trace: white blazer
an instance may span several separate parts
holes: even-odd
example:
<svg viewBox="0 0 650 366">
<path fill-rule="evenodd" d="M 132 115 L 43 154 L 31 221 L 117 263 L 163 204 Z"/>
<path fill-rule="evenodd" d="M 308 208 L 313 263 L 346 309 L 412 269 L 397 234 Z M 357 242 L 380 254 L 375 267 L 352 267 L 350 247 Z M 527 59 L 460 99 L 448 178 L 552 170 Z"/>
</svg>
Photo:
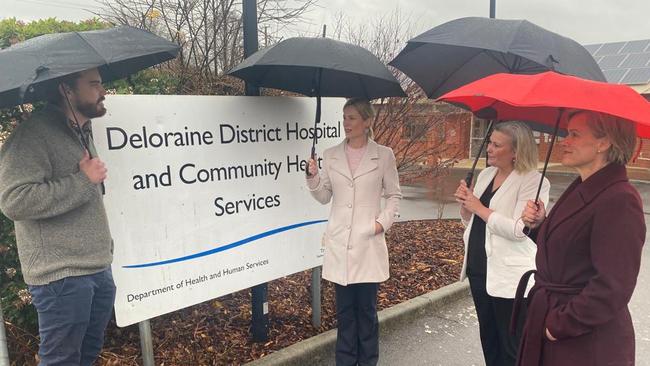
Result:
<svg viewBox="0 0 650 366">
<path fill-rule="evenodd" d="M 529 238 L 523 234 L 524 225 L 519 219 L 528 200 L 534 200 L 539 185 L 541 174 L 535 170 L 523 174 L 515 171 L 509 175 L 491 199 L 489 208 L 493 210 L 486 223 L 485 238 L 485 249 L 487 257 L 487 269 L 486 288 L 489 295 L 494 297 L 509 298 L 514 298 L 519 279 L 527 271 L 535 268 L 536 244 Z M 474 195 L 479 198 L 496 175 L 498 169 L 494 167 L 488 167 L 479 174 L 474 190 Z M 465 280 L 466 274 L 468 241 L 475 216 L 473 214 L 468 222 L 462 221 L 466 227 L 463 237 L 465 248 L 465 253 L 460 280 Z M 549 197 L 550 183 L 545 177 L 539 198 L 547 207 Z M 526 294 L 534 283 L 531 277 Z"/>
<path fill-rule="evenodd" d="M 351 173 L 345 151 L 345 142 L 326 150 L 323 154 L 324 159 L 318 186 L 310 190 L 313 197 L 323 204 L 331 203 L 331 209 L 323 242 L 324 249 L 323 278 L 345 286 L 352 283 L 381 282 L 389 279 L 389 260 L 384 234 L 391 226 L 398 211 L 401 194 L 395 157 L 391 149 L 369 140 L 367 149 L 353 176 Z M 379 222 L 384 229 L 382 233 L 375 235 L 375 222 Z M 383 195 L 386 199 L 386 206 L 381 209 L 381 199 Z"/>
</svg>

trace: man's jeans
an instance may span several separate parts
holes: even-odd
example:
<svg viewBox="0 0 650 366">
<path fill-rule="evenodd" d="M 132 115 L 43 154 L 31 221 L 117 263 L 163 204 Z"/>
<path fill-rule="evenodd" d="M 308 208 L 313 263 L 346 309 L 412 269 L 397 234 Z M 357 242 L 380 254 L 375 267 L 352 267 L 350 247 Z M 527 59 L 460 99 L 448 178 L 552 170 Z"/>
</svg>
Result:
<svg viewBox="0 0 650 366">
<path fill-rule="evenodd" d="M 115 286 L 110 268 L 101 272 L 90 275 L 69 277 L 44 285 L 28 286 L 38 314 L 40 341 L 39 354 L 41 366 L 60 365 L 92 365 L 102 348 L 103 344 L 105 329 L 112 314 L 115 296 Z"/>
</svg>

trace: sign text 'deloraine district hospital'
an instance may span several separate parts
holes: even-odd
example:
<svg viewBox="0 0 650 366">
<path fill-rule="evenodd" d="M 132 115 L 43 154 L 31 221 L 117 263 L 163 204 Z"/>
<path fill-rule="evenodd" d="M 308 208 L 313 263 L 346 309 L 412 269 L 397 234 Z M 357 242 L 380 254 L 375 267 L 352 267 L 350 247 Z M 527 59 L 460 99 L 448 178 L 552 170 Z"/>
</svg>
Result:
<svg viewBox="0 0 650 366">
<path fill-rule="evenodd" d="M 109 169 L 105 199 L 112 234 L 115 242 L 113 272 L 117 287 L 115 309 L 118 326 L 125 326 L 313 267 L 322 264 L 321 239 L 329 209 L 313 200 L 305 186 L 305 171 L 314 131 L 319 134 L 318 153 L 342 141 L 342 99 L 323 99 L 321 124 L 314 130 L 315 99 L 305 98 L 269 97 L 180 96 L 113 96 L 106 98 L 107 115 L 93 123 L 93 133 L 98 152 Z"/>
</svg>

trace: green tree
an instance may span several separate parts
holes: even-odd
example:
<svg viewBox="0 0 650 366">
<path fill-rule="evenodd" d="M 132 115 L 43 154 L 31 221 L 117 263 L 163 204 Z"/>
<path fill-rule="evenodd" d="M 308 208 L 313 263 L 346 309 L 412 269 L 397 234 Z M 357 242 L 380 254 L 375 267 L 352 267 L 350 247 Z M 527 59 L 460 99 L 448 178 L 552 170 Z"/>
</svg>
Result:
<svg viewBox="0 0 650 366">
<path fill-rule="evenodd" d="M 108 28 L 113 26 L 109 23 L 96 18 L 75 23 L 67 21 L 60 21 L 55 18 L 50 18 L 37 20 L 27 23 L 20 21 L 15 18 L 0 19 L 0 49 L 8 47 L 14 44 L 40 35 L 63 32 L 92 30 Z"/>
<path fill-rule="evenodd" d="M 2 296 L 2 305 L 4 316 L 7 320 L 24 329 L 30 331 L 35 331 L 37 328 L 37 316 L 35 310 L 31 305 L 31 297 L 25 285 L 19 264 L 13 223 L 7 218 L 0 213 L 0 267 L 2 271 L 0 274 L 0 293 Z"/>
<path fill-rule="evenodd" d="M 179 83 L 178 78 L 172 73 L 166 70 L 151 68 L 139 72 L 126 79 L 123 79 L 104 84 L 109 93 L 122 94 L 138 94 L 142 95 L 175 94 Z"/>
<path fill-rule="evenodd" d="M 2 306 L 4 318 L 15 325 L 33 332 L 37 326 L 37 317 L 35 309 L 31 306 L 31 297 L 24 282 L 18 256 L 13 222 L 0 212 L 0 305 Z M 6 139 L 22 117 L 22 111 L 18 108 L 0 109 L 0 144 Z"/>
</svg>

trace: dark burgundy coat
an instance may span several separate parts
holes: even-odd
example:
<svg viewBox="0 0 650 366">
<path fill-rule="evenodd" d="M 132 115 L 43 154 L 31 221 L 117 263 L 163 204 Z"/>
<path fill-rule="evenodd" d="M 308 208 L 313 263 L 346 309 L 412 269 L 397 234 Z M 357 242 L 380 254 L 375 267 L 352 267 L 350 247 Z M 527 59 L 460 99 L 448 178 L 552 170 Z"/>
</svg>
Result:
<svg viewBox="0 0 650 366">
<path fill-rule="evenodd" d="M 528 314 L 517 365 L 528 366 L 550 365 L 557 366 L 595 366 L 634 365 L 635 349 L 634 330 L 627 305 L 635 288 L 646 231 L 641 199 L 637 191 L 628 181 L 625 166 L 612 163 L 595 173 L 583 182 L 578 177 L 562 195 L 539 230 L 536 239 L 538 246 L 536 258 L 536 284 L 529 299 Z M 548 341 L 544 335 L 545 326 L 558 341 Z"/>
</svg>

